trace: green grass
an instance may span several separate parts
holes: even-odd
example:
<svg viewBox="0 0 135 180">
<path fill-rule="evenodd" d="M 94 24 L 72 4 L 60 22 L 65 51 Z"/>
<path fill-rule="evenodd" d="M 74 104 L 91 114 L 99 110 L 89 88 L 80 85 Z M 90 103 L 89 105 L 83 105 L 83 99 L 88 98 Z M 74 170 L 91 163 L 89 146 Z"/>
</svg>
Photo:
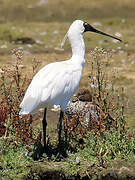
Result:
<svg viewBox="0 0 135 180">
<path fill-rule="evenodd" d="M 51 51 L 54 51 L 54 49 L 59 47 L 60 49 L 60 44 L 69 27 L 70 23 L 64 23 L 66 22 L 60 23 L 55 22 L 51 23 L 37 23 L 33 22 L 35 23 L 13 23 L 1 24 L 0 29 L 0 45 L 6 44 L 8 48 L 1 48 L 0 50 L 1 54 L 3 52 L 8 53 L 11 48 L 22 46 L 25 50 L 29 50 L 31 52 L 36 52 L 38 53 L 43 52 L 46 50 L 51 49 Z M 87 50 L 88 50 L 97 46 L 104 48 L 111 49 L 116 49 L 120 47 L 125 51 L 130 52 L 134 52 L 135 41 L 134 34 L 135 27 L 133 24 L 134 20 L 126 21 L 124 24 L 120 18 L 114 19 L 116 18 L 113 19 L 106 19 L 98 20 L 101 22 L 102 26 L 97 28 L 101 30 L 110 34 L 115 35 L 116 32 L 120 32 L 122 35 L 121 39 L 123 40 L 123 43 L 114 43 L 112 39 L 97 34 L 91 33 L 86 33 L 85 35 L 85 39 Z M 34 39 L 35 40 L 40 40 L 40 42 L 33 45 L 29 47 L 28 45 L 18 45 L 14 44 L 14 40 L 19 37 L 29 37 Z M 69 51 L 70 47 L 68 41 L 64 44 L 64 49 Z M 91 24 L 95 21 L 97 20 L 96 19 L 92 19 Z"/>
<path fill-rule="evenodd" d="M 63 159 L 59 160 L 59 154 L 53 155 L 50 157 L 44 154 L 38 161 L 34 161 L 30 155 L 34 152 L 28 150 L 29 148 L 33 149 L 32 145 L 25 146 L 16 144 L 17 143 L 14 138 L 14 142 L 5 142 L 2 138 L 0 146 L 2 147 L 1 151 L 0 162 L 0 176 L 3 180 L 10 179 L 16 179 L 35 178 L 42 178 L 46 176 L 49 177 L 49 174 L 52 173 L 64 174 L 65 177 L 71 178 L 79 176 L 81 177 L 89 175 L 94 179 L 94 177 L 98 177 L 108 169 L 112 174 L 112 169 L 117 170 L 118 172 L 125 168 L 128 168 L 131 175 L 135 168 L 135 161 L 134 154 L 135 142 L 134 137 L 130 139 L 128 137 L 128 132 L 122 134 L 118 131 L 113 130 L 109 132 L 104 132 L 103 136 L 96 136 L 89 132 L 86 135 L 85 143 L 83 149 L 78 149 L 76 153 L 72 153 L 67 150 L 68 157 Z M 128 174 L 129 173 L 124 171 L 124 173 L 118 173 L 120 177 Z"/>
<path fill-rule="evenodd" d="M 114 0 L 110 2 L 103 0 L 99 2 L 99 0 L 89 2 L 88 0 L 83 1 L 79 0 L 76 7 L 76 0 L 71 0 L 67 2 L 61 0 L 51 1 L 41 6 L 37 6 L 38 0 L 34 0 L 30 2 L 26 1 L 20 2 L 22 1 L 1 0 L 0 23 L 1 21 L 0 32 L 1 33 L 0 40 L 0 45 L 7 44 L 7 49 L 0 49 L 0 53 L 4 52 L 8 53 L 10 48 L 18 46 L 8 42 L 9 40 L 14 39 L 19 36 L 26 36 L 36 39 L 41 40 L 43 44 L 36 44 L 31 48 L 25 45 L 24 48 L 29 50 L 32 52 L 43 52 L 45 48 L 53 50 L 56 47 L 58 47 L 64 36 L 69 26 L 73 20 L 78 19 L 83 19 L 87 21 L 92 24 L 93 22 L 98 21 L 103 25 L 98 28 L 107 32 L 113 35 L 117 32 L 119 32 L 122 34 L 122 38 L 124 42 L 128 42 L 128 46 L 125 47 L 125 44 L 113 43 L 111 39 L 100 36 L 101 35 L 89 34 L 85 35 L 86 39 L 87 49 L 95 48 L 93 47 L 97 46 L 101 46 L 105 48 L 116 48 L 121 45 L 123 49 L 127 51 L 134 51 L 135 42 L 134 33 L 135 29 L 134 22 L 134 9 L 133 9 L 135 2 L 132 0 L 118 1 Z M 56 29 L 60 32 L 55 35 L 53 33 Z M 109 42 L 104 42 L 100 44 L 101 40 L 105 39 Z M 69 44 L 68 46 L 66 42 L 65 49 L 69 48 Z M 33 8 L 28 8 L 29 5 L 32 5 L 33 2 Z M 42 32 L 46 32 L 46 35 L 41 35 Z M 118 6 L 114 6 L 115 3 Z"/>
<path fill-rule="evenodd" d="M 12 138 L 10 137 L 10 140 L 7 139 L 4 140 L 4 138 L 2 139 L 1 137 L 0 145 L 1 149 L 0 154 L 1 152 L 0 161 L 0 177 L 3 179 L 16 179 L 25 174 L 29 172 L 28 165 L 33 161 L 31 157 L 27 155 L 29 154 L 29 152 L 26 147 L 27 146 L 23 146 L 23 144 L 18 145 L 16 139 L 12 137 Z M 12 142 L 11 139 L 13 140 Z"/>
</svg>

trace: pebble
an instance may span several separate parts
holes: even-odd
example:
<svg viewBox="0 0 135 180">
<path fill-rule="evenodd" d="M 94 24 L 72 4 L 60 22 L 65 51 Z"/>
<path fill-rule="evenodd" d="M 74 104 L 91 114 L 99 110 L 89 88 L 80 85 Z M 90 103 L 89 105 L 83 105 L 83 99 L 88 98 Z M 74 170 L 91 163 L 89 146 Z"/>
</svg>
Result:
<svg viewBox="0 0 135 180">
<path fill-rule="evenodd" d="M 53 34 L 59 34 L 59 30 L 55 30 L 54 29 Z"/>
<path fill-rule="evenodd" d="M 96 21 L 92 23 L 94 26 L 102 26 L 102 24 L 101 23 L 97 21 L 96 23 Z"/>
<path fill-rule="evenodd" d="M 3 45 L 1 45 L 0 48 L 5 49 L 7 48 L 7 45 L 5 44 Z"/>
<path fill-rule="evenodd" d="M 43 36 L 47 34 L 47 32 L 40 32 L 40 35 Z"/>
<path fill-rule="evenodd" d="M 122 37 L 122 34 L 118 32 L 117 33 L 116 31 L 115 36 L 120 37 Z"/>
</svg>

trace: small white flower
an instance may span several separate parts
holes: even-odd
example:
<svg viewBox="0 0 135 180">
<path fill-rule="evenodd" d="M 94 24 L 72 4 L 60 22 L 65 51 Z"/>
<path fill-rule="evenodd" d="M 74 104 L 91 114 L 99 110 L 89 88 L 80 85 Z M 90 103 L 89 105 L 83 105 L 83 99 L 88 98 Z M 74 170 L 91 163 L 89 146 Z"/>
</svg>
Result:
<svg viewBox="0 0 135 180">
<path fill-rule="evenodd" d="M 78 165 L 80 162 L 80 158 L 78 157 L 77 156 L 75 160 Z"/>
</svg>

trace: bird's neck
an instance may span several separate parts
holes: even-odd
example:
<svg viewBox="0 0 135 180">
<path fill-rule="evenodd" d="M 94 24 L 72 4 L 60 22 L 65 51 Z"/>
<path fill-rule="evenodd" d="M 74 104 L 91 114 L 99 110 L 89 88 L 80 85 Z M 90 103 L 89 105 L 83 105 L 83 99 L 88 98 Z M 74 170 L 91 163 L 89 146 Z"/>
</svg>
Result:
<svg viewBox="0 0 135 180">
<path fill-rule="evenodd" d="M 72 59 L 76 59 L 78 62 L 78 64 L 84 64 L 85 62 L 85 46 L 83 36 L 83 34 L 73 34 L 73 35 L 69 37 L 70 45 L 71 43 L 72 53 Z"/>
</svg>

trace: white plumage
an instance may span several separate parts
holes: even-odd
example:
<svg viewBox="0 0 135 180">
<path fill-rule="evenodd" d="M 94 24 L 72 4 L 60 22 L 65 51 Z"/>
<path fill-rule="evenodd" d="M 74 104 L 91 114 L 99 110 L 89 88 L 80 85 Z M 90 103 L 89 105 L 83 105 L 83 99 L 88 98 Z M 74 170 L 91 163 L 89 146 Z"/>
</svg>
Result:
<svg viewBox="0 0 135 180">
<path fill-rule="evenodd" d="M 68 36 L 72 46 L 73 55 L 72 55 L 71 59 L 67 60 L 68 61 L 57 62 L 49 64 L 41 69 L 34 77 L 27 90 L 23 100 L 20 106 L 21 109 L 20 114 L 32 114 L 36 112 L 39 108 L 44 107 L 49 107 L 55 105 L 59 105 L 61 106 L 61 110 L 64 111 L 66 107 L 68 102 L 77 89 L 78 88 L 82 73 L 84 65 L 85 60 L 84 57 L 85 51 L 83 37 L 83 33 L 84 29 L 83 25 L 83 21 L 77 20 L 71 26 L 68 32 Z M 81 28 L 78 28 L 82 26 L 82 30 L 81 32 Z M 78 29 L 78 33 L 77 35 L 76 31 Z M 79 26 L 76 29 L 77 24 Z M 81 47 L 81 52 L 80 50 Z"/>
<path fill-rule="evenodd" d="M 81 67 L 77 67 L 77 65 L 71 60 L 67 60 L 69 61 L 52 63 L 42 68 L 34 77 L 27 90 L 23 100 L 20 106 L 21 109 L 20 114 L 27 114 L 31 113 L 32 114 L 36 112 L 39 108 L 43 107 L 47 107 L 55 105 L 60 105 L 63 112 L 65 109 L 67 104 L 71 97 L 75 92 L 79 85 L 83 68 Z"/>
<path fill-rule="evenodd" d="M 87 31 L 90 31 L 98 33 L 104 35 L 109 36 L 118 40 L 121 40 L 97 30 L 90 25 L 86 22 L 84 22 L 81 20 L 75 20 L 71 25 L 66 35 L 68 38 L 70 42 L 72 50 L 72 57 L 68 60 L 60 62 L 57 62 L 49 64 L 41 69 L 34 77 L 27 90 L 23 100 L 20 106 L 21 109 L 19 114 L 21 115 L 26 114 L 32 114 L 36 113 L 39 108 L 45 108 L 43 122 L 44 142 L 44 146 L 46 146 L 46 125 L 47 127 L 46 118 L 46 111 L 48 107 L 55 105 L 60 105 L 61 109 L 61 111 L 58 125 L 59 141 L 60 143 L 62 124 L 63 113 L 70 99 L 77 89 L 79 85 L 81 78 L 85 62 L 85 46 L 83 37 L 83 33 Z"/>
</svg>

